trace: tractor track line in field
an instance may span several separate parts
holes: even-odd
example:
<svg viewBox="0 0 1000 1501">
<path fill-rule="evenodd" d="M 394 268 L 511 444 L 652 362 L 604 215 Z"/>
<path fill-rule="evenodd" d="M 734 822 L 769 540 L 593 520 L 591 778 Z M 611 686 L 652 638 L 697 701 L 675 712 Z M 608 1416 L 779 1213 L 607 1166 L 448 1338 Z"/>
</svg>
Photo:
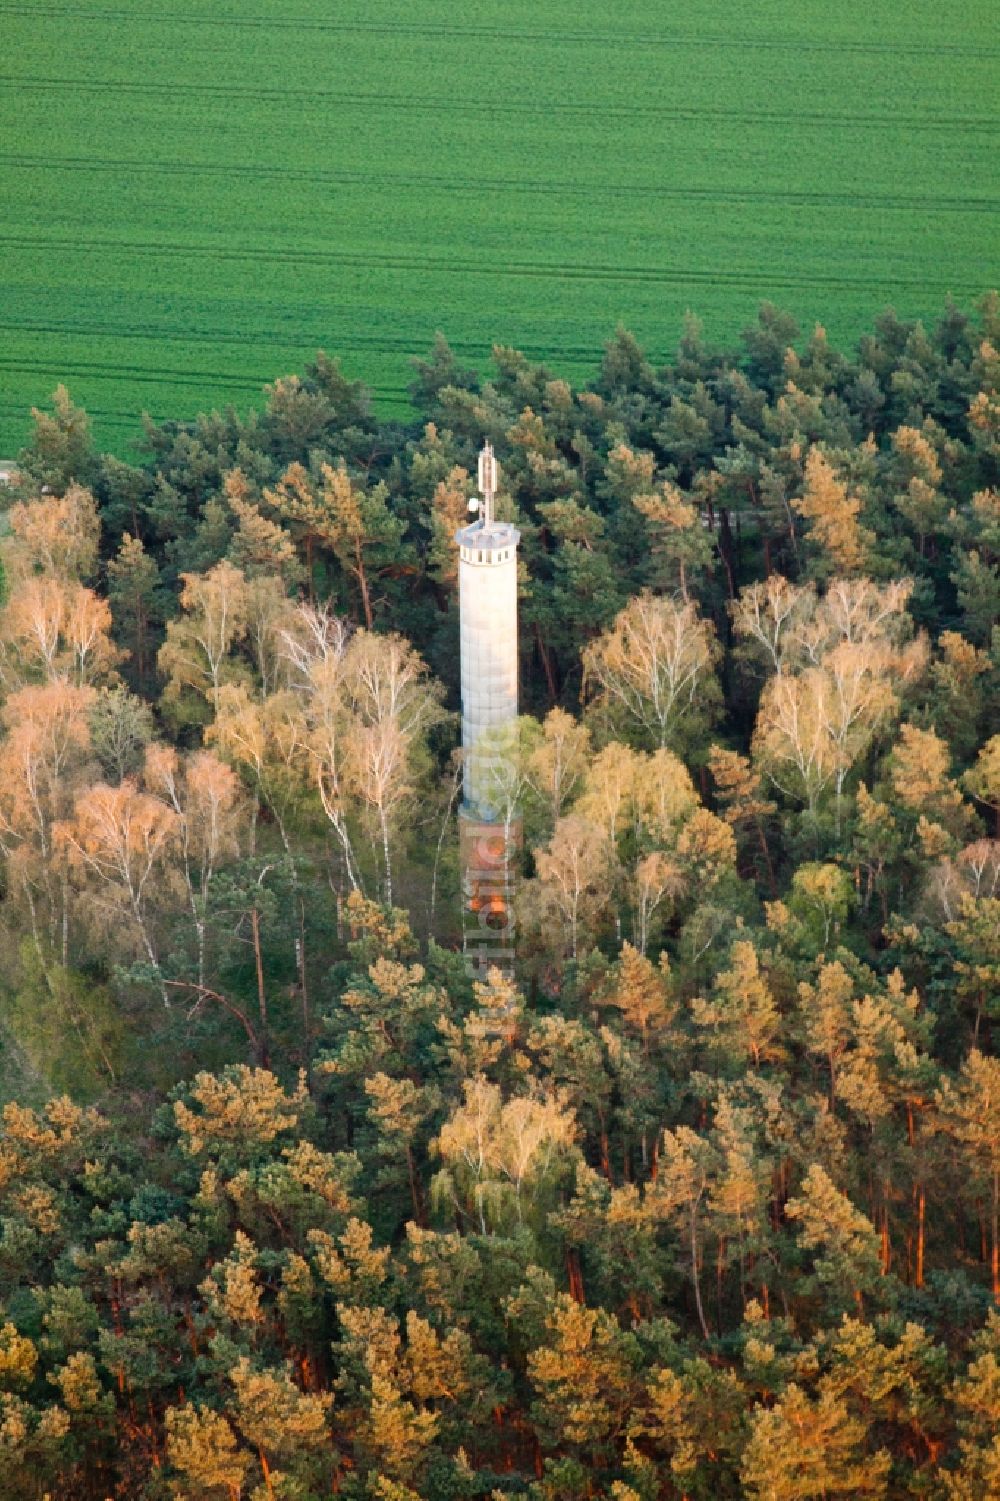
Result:
<svg viewBox="0 0 1000 1501">
<path fill-rule="evenodd" d="M 99 407 L 88 404 L 86 409 L 88 416 L 113 420 L 120 426 L 141 427 L 141 410 Z M 376 398 L 395 405 L 410 405 L 408 388 L 389 386 L 367 386 L 368 391 Z M 29 408 L 23 403 L 11 401 L 0 401 L 0 414 L 27 417 Z M 179 422 L 188 425 L 195 421 L 195 417 L 183 418 L 174 413 L 158 416 L 148 413 L 155 423 Z M 105 376 L 86 377 L 102 381 Z"/>
<path fill-rule="evenodd" d="M 521 116 L 530 113 L 592 119 L 597 111 L 602 118 L 631 119 L 658 118 L 696 123 L 708 120 L 743 125 L 747 124 L 828 127 L 873 126 L 963 132 L 981 131 L 991 133 L 1000 128 L 1000 116 L 903 115 L 896 113 L 864 113 L 746 110 L 698 106 L 578 104 L 545 99 L 491 103 L 490 115 Z M 319 89 L 283 89 L 241 85 L 140 82 L 120 79 L 98 80 L 71 77 L 0 75 L 0 86 L 15 87 L 19 94 L 30 92 L 114 93 L 145 98 L 165 98 L 172 101 L 180 97 L 245 100 L 287 108 L 290 101 L 321 101 L 357 106 L 379 105 L 394 111 L 404 110 L 424 114 L 469 114 L 467 103 L 421 99 L 414 96 Z"/>
<path fill-rule="evenodd" d="M 100 379 L 113 377 L 117 379 L 124 377 L 159 381 L 165 384 L 195 384 L 214 383 L 232 387 L 241 387 L 258 392 L 277 378 L 274 374 L 257 378 L 220 371 L 177 370 L 156 365 L 132 364 L 121 364 L 111 361 L 74 360 L 65 365 L 66 373 Z M 48 361 L 18 360 L 14 357 L 0 356 L 0 371 L 23 373 L 46 373 L 50 367 Z M 404 391 L 408 388 L 402 386 L 397 388 L 382 388 Z"/>
<path fill-rule="evenodd" d="M 960 42 L 933 44 L 880 41 L 823 40 L 799 36 L 768 37 L 728 32 L 718 35 L 682 31 L 632 32 L 545 28 L 518 29 L 443 23 L 374 23 L 322 21 L 304 17 L 273 17 L 219 13 L 213 15 L 162 9 L 144 16 L 125 9 L 19 5 L 0 5 L 0 15 L 33 19 L 71 19 L 79 21 L 130 22 L 135 29 L 152 25 L 208 26 L 268 31 L 285 31 L 349 35 L 507 42 L 550 43 L 557 46 L 576 45 L 619 49 L 640 48 L 646 49 L 697 48 L 864 54 L 916 57 L 929 56 L 988 58 L 1000 55 L 1000 50 Z"/>
<path fill-rule="evenodd" d="M 798 206 L 875 208 L 896 211 L 997 213 L 1000 200 L 975 197 L 955 197 L 756 188 L 722 188 L 674 187 L 646 184 L 457 176 L 411 173 L 373 173 L 244 164 L 214 164 L 179 160 L 157 162 L 123 158 L 53 157 L 0 152 L 0 164 L 39 171 L 79 171 L 222 177 L 228 179 L 290 180 L 330 186 L 386 187 L 426 187 L 448 192 L 520 192 L 547 196 L 551 194 L 664 198 L 673 201 L 757 203 Z"/>
<path fill-rule="evenodd" d="M 231 377 L 219 372 L 178 371 L 152 366 L 133 366 L 108 362 L 70 362 L 61 367 L 67 376 L 78 376 L 91 379 L 111 379 L 170 385 L 199 387 L 218 385 L 259 393 L 267 382 L 235 375 Z M 50 368 L 49 362 L 20 362 L 0 358 L 0 372 L 24 374 L 46 374 Z"/>
<path fill-rule="evenodd" d="M 112 381 L 124 383 L 154 385 L 170 388 L 190 387 L 201 390 L 214 387 L 226 391 L 243 391 L 259 395 L 275 377 L 258 381 L 246 380 L 236 376 L 202 373 L 196 379 L 154 367 L 99 365 L 91 366 L 85 363 L 60 365 L 61 375 L 66 378 L 78 378 L 90 381 Z M 48 375 L 50 367 L 46 364 L 8 362 L 0 359 L 0 374 Z M 377 396 L 396 396 L 408 398 L 407 387 L 368 387 Z"/>
<path fill-rule="evenodd" d="M 138 414 L 121 409 L 111 409 L 87 405 L 88 417 L 98 418 L 107 424 L 122 428 L 141 429 L 141 423 Z M 25 419 L 28 414 L 27 407 L 22 403 L 0 401 L 0 413 Z M 152 421 L 167 421 L 172 419 L 167 417 L 159 418 L 153 416 Z"/>
<path fill-rule="evenodd" d="M 341 341 L 328 329 L 317 332 L 292 334 L 269 330 L 251 333 L 209 329 L 173 329 L 147 325 L 132 325 L 19 322 L 0 323 L 0 333 L 24 333 L 57 337 L 179 343 L 280 349 L 299 351 L 303 345 L 320 350 Z M 417 339 L 379 337 L 354 333 L 344 337 L 344 349 L 424 359 L 428 352 Z M 564 362 L 593 363 L 595 354 L 592 346 L 569 346 L 546 343 L 545 347 L 519 342 L 517 347 L 522 354 L 542 362 L 558 359 Z M 491 341 L 485 337 L 482 341 L 449 339 L 451 349 L 467 358 L 489 358 Z"/>
<path fill-rule="evenodd" d="M 288 250 L 272 247 L 198 246 L 192 243 L 90 239 L 62 239 L 44 236 L 0 235 L 0 245 L 15 249 L 42 250 L 72 254 L 109 251 L 140 256 L 210 260 L 256 264 L 332 266 L 348 270 L 395 272 L 408 271 L 499 278 L 620 282 L 624 284 L 726 286 L 739 289 L 759 287 L 762 283 L 777 287 L 802 289 L 817 288 L 884 292 L 889 289 L 924 289 L 927 279 L 897 276 L 844 277 L 806 275 L 780 272 L 703 270 L 681 267 L 648 267 L 514 262 L 491 264 L 484 261 L 324 250 Z M 975 295 L 983 290 L 978 283 L 954 282 L 950 290 Z"/>
</svg>

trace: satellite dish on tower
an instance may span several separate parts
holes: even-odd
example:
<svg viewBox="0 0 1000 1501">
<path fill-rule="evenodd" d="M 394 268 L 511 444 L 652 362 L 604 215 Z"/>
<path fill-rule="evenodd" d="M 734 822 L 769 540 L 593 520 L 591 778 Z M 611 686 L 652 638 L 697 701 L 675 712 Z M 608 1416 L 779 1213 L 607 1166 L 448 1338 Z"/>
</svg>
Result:
<svg viewBox="0 0 1000 1501">
<path fill-rule="evenodd" d="M 478 511 L 480 502 L 477 496 L 471 496 L 468 501 L 468 509 L 470 513 L 474 513 Z"/>
</svg>

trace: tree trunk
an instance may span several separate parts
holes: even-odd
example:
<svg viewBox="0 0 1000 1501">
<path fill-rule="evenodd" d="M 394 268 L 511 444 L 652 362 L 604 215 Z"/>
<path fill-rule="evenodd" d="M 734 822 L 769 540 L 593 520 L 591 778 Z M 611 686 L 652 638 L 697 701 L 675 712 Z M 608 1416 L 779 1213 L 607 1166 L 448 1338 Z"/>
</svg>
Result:
<svg viewBox="0 0 1000 1501">
<path fill-rule="evenodd" d="M 387 904 L 391 909 L 393 897 L 391 859 L 387 818 L 384 807 L 380 807 L 379 814 L 381 835 L 386 881 L 386 898 Z"/>
<path fill-rule="evenodd" d="M 551 704 L 555 704 L 558 698 L 558 694 L 553 671 L 548 651 L 542 638 L 540 626 L 536 619 L 534 627 L 536 642 L 546 679 Z"/>
<path fill-rule="evenodd" d="M 416 1223 L 420 1226 L 425 1225 L 425 1219 L 419 1180 L 411 1143 L 407 1142 L 406 1147 L 406 1153 L 412 1206 Z"/>
<path fill-rule="evenodd" d="M 307 1076 L 311 1076 L 311 1022 L 307 981 L 307 969 L 304 902 L 300 894 L 299 899 L 299 936 L 296 946 L 296 955 L 299 975 L 303 1025 L 303 1051 Z"/>
<path fill-rule="evenodd" d="M 373 623 L 373 618 L 368 583 L 363 558 L 362 545 L 359 541 L 356 545 L 356 573 L 361 591 L 366 627 L 371 631 Z"/>
<path fill-rule="evenodd" d="M 706 1341 L 710 1338 L 702 1302 L 698 1265 L 697 1222 L 697 1203 L 692 1203 L 690 1211 L 690 1246 L 692 1279 L 696 1305 L 699 1321 L 703 1336 Z"/>
<path fill-rule="evenodd" d="M 921 1289 L 924 1285 L 925 1218 L 926 1192 L 923 1183 L 918 1185 L 917 1200 L 918 1219 L 915 1286 Z"/>
<path fill-rule="evenodd" d="M 576 1303 L 582 1306 L 586 1304 L 583 1280 L 578 1251 L 571 1247 L 566 1250 L 566 1268 L 570 1295 Z"/>
<path fill-rule="evenodd" d="M 777 896 L 777 887 L 773 863 L 763 826 L 758 822 L 757 826 L 760 845 L 764 858 L 768 875 L 768 881 L 772 899 Z"/>
<path fill-rule="evenodd" d="M 608 1183 L 613 1185 L 613 1178 L 610 1161 L 609 1142 L 606 1127 L 602 1120 L 600 1132 L 600 1148 L 601 1170 Z"/>
<path fill-rule="evenodd" d="M 148 621 L 145 609 L 140 606 L 137 612 L 137 661 L 139 680 L 142 691 L 146 689 L 149 675 L 148 666 L 147 637 Z"/>
<path fill-rule="evenodd" d="M 269 1064 L 269 1052 L 267 1034 L 268 1023 L 266 993 L 260 941 L 259 914 L 255 906 L 251 911 L 251 928 L 255 965 L 260 1023 L 258 1049 L 260 1066 L 266 1068 Z"/>
<path fill-rule="evenodd" d="M 722 1311 L 723 1297 L 724 1269 L 726 1242 L 724 1237 L 720 1236 L 718 1242 L 716 1264 L 717 1331 L 721 1338 L 723 1326 L 723 1315 Z"/>
<path fill-rule="evenodd" d="M 166 989 L 166 984 L 154 949 L 147 930 L 136 895 L 130 891 L 130 896 L 133 912 L 148 959 L 157 976 L 164 1007 L 169 1009 L 169 1000 Z"/>
<path fill-rule="evenodd" d="M 1000 1307 L 1000 1168 L 994 1168 L 992 1175 L 992 1247 L 991 1254 L 992 1276 L 992 1301 Z"/>
<path fill-rule="evenodd" d="M 734 600 L 736 596 L 734 573 L 732 564 L 733 556 L 733 545 L 729 519 L 728 508 L 720 507 L 719 549 L 726 573 L 728 591 L 730 600 Z"/>
</svg>

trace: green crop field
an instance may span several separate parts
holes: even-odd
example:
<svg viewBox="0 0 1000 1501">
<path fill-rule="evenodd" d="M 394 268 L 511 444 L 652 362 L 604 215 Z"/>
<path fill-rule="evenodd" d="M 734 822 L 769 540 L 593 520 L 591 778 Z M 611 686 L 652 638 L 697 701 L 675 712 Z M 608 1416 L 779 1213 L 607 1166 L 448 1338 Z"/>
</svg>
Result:
<svg viewBox="0 0 1000 1501">
<path fill-rule="evenodd" d="M 658 357 L 674 347 L 685 308 L 698 312 L 714 342 L 732 338 L 766 297 L 849 342 L 889 303 L 904 315 L 934 318 L 949 292 L 966 305 L 996 281 L 999 38 L 994 0 L 899 0 L 683 0 L 272 0 L 25 0 L 0 4 L 0 456 L 17 448 L 27 431 L 26 412 L 64 378 L 107 447 L 126 448 L 144 408 L 158 417 L 259 400 L 263 383 L 297 368 L 322 346 L 375 388 L 383 412 L 404 403 L 410 355 L 424 353 L 441 327 L 464 359 L 483 364 L 495 338 L 548 358 L 563 374 L 583 376 L 618 321 L 628 324 Z"/>
</svg>

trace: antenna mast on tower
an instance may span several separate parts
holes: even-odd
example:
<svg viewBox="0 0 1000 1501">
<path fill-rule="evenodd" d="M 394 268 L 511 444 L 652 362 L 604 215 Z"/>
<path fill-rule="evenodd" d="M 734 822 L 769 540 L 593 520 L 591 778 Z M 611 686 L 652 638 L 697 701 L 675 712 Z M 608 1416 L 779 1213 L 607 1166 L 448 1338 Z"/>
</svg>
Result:
<svg viewBox="0 0 1000 1501">
<path fill-rule="evenodd" d="M 481 508 L 481 519 L 484 530 L 491 531 L 493 523 L 493 507 L 497 484 L 497 465 L 494 451 L 490 442 L 486 441 L 480 453 L 478 463 L 478 479 L 479 489 L 483 498 Z"/>
</svg>

